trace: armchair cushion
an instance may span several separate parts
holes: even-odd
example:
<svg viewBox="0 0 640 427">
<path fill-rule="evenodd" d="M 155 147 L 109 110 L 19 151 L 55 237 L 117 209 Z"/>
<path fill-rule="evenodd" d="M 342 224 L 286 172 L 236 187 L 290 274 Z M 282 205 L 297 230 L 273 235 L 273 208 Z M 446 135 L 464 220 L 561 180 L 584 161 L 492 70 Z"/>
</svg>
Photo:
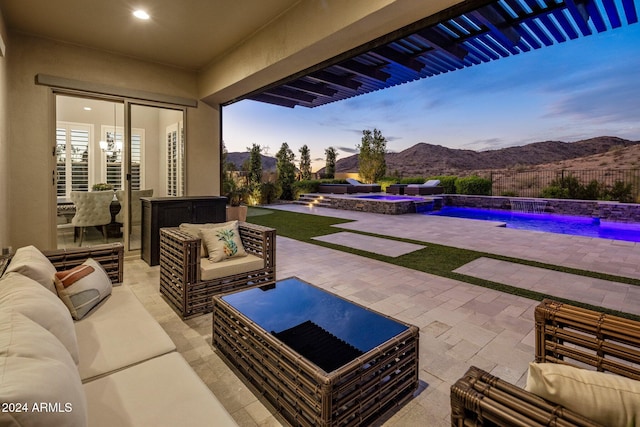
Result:
<svg viewBox="0 0 640 427">
<path fill-rule="evenodd" d="M 66 271 L 62 271 L 55 274 L 55 284 L 58 294 L 69 310 L 73 318 L 77 320 L 81 319 L 93 308 L 97 305 L 105 298 L 111 294 L 112 288 L 112 283 L 108 276 L 100 264 L 90 257 L 83 264 Z"/>
<path fill-rule="evenodd" d="M 200 230 L 204 228 L 214 228 L 231 225 L 235 221 L 229 221 L 222 223 L 209 223 L 201 224 L 183 223 L 179 225 L 179 229 L 184 232 L 196 238 L 201 238 L 200 234 Z M 209 254 L 203 240 L 201 246 L 201 258 L 208 258 Z"/>
<path fill-rule="evenodd" d="M 206 281 L 244 273 L 264 268 L 264 260 L 261 258 L 251 254 L 244 257 L 229 258 L 219 262 L 213 263 L 207 259 L 201 259 L 201 280 Z"/>
<path fill-rule="evenodd" d="M 232 221 L 231 224 L 213 228 L 204 228 L 200 229 L 200 236 L 209 254 L 209 260 L 213 262 L 218 262 L 228 258 L 239 257 L 243 257 L 247 255 L 240 237 L 237 221 Z"/>
<path fill-rule="evenodd" d="M 640 423 L 640 381 L 612 374 L 577 368 L 570 366 L 553 363 L 530 363 L 526 389 L 530 392 L 582 415 L 601 424 L 613 427 L 618 426 L 624 427 Z"/>
<path fill-rule="evenodd" d="M 5 274 L 11 272 L 19 273 L 34 280 L 55 294 L 54 276 L 56 272 L 56 269 L 49 259 L 42 254 L 36 247 L 31 245 L 25 247 L 19 248 L 16 252 L 6 270 Z"/>
</svg>

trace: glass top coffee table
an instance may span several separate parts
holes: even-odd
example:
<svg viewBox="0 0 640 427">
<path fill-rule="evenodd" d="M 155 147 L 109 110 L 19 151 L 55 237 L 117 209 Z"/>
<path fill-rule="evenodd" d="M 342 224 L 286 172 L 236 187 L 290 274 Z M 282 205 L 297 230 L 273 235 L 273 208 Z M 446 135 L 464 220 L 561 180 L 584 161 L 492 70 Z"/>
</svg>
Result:
<svg viewBox="0 0 640 427">
<path fill-rule="evenodd" d="M 398 321 L 341 298 L 296 278 L 288 278 L 266 288 L 253 288 L 214 297 L 213 324 L 213 344 L 283 416 L 292 425 L 326 426 L 368 424 L 412 396 L 418 385 L 418 328 Z"/>
</svg>

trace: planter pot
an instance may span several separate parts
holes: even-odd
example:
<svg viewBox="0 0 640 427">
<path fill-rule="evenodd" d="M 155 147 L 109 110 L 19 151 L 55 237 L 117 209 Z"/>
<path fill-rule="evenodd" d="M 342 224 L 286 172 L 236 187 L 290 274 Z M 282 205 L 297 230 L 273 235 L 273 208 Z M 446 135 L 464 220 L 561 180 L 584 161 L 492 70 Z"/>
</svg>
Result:
<svg viewBox="0 0 640 427">
<path fill-rule="evenodd" d="M 248 207 L 245 205 L 238 206 L 227 206 L 226 211 L 226 220 L 229 221 L 235 220 L 242 221 L 246 221 Z"/>
</svg>

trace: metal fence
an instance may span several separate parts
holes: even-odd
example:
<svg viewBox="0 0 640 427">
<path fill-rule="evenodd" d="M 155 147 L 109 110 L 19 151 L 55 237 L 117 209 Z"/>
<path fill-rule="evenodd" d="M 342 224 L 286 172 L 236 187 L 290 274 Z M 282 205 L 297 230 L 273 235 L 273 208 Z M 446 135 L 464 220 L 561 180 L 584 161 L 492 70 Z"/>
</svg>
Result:
<svg viewBox="0 0 640 427">
<path fill-rule="evenodd" d="M 631 185 L 633 198 L 636 202 L 640 201 L 640 169 L 625 169 L 607 170 L 601 169 L 579 170 L 513 170 L 488 171 L 479 175 L 492 181 L 492 195 L 498 196 L 505 195 L 520 197 L 540 197 L 543 190 L 554 183 L 559 184 L 578 181 L 582 186 L 587 186 L 595 180 L 601 189 L 612 189 L 617 182 L 627 185 Z"/>
</svg>

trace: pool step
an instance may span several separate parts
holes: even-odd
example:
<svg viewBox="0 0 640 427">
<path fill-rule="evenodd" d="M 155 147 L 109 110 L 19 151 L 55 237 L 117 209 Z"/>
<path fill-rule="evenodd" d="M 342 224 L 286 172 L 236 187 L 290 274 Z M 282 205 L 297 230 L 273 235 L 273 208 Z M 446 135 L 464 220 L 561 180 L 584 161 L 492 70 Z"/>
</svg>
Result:
<svg viewBox="0 0 640 427">
<path fill-rule="evenodd" d="M 312 207 L 325 207 L 330 208 L 331 204 L 327 198 L 322 195 L 310 194 L 302 194 L 298 200 L 294 201 L 295 204 L 299 204 Z"/>
</svg>

